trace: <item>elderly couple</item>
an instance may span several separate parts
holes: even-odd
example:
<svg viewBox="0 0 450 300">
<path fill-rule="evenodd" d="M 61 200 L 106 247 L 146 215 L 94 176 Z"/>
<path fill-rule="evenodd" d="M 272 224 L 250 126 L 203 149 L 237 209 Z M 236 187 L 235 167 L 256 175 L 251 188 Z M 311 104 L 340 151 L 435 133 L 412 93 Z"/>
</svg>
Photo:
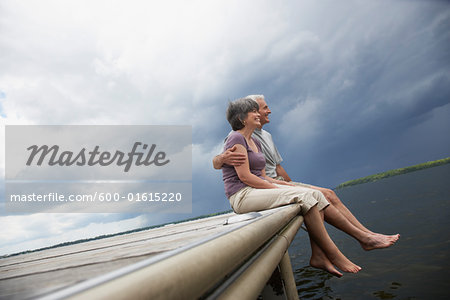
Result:
<svg viewBox="0 0 450 300">
<path fill-rule="evenodd" d="M 324 220 L 355 238 L 365 250 L 369 250 L 389 247 L 399 239 L 399 234 L 393 235 L 386 235 L 375 233 L 363 226 L 341 201 L 332 190 L 301 183 L 293 182 L 280 164 L 282 160 L 269 132 L 262 129 L 265 124 L 269 123 L 270 110 L 263 95 L 252 95 L 230 102 L 226 114 L 227 119 L 233 130 L 226 139 L 223 153 L 213 158 L 214 169 L 222 169 L 225 192 L 235 213 L 244 213 L 268 209 L 294 203 L 300 204 L 301 210 L 309 235 L 312 252 L 310 262 L 311 266 L 322 269 L 338 277 L 343 275 L 339 270 L 352 273 L 356 273 L 362 269 L 345 257 L 330 238 L 324 226 Z"/>
</svg>

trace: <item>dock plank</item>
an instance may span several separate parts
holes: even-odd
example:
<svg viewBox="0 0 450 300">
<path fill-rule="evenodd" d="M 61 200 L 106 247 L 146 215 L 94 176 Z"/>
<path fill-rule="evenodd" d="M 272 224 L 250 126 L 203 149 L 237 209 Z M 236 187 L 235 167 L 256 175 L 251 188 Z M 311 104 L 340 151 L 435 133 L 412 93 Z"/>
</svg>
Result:
<svg viewBox="0 0 450 300">
<path fill-rule="evenodd" d="M 199 241 L 216 235 L 226 230 L 241 226 L 244 222 L 224 226 L 224 221 L 235 214 L 231 213 L 177 224 L 172 224 L 148 230 L 109 237 L 77 244 L 71 245 L 0 259 L 0 299 L 25 299 L 70 286 L 75 284 L 110 272 L 138 262 Z"/>
</svg>

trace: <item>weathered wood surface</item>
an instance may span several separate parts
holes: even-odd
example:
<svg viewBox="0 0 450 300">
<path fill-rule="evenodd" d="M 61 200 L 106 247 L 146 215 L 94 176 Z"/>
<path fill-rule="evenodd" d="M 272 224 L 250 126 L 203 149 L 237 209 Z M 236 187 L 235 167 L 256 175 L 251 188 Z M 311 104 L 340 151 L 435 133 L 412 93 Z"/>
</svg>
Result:
<svg viewBox="0 0 450 300">
<path fill-rule="evenodd" d="M 95 240 L 83 243 L 56 248 L 0 259 L 0 299 L 22 299 L 33 298 L 101 275 L 149 258 L 192 244 L 244 225 L 252 220 L 237 223 L 229 225 L 223 225 L 226 220 L 235 214 L 228 214 L 177 224 L 173 224 L 158 228 Z M 271 212 L 262 212 L 263 216 Z"/>
</svg>

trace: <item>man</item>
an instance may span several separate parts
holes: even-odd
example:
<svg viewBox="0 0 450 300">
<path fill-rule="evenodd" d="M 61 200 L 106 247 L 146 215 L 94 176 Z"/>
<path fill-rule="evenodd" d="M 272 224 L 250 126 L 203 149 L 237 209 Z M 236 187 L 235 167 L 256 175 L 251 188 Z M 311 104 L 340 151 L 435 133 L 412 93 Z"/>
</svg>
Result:
<svg viewBox="0 0 450 300">
<path fill-rule="evenodd" d="M 333 206 L 352 224 L 363 231 L 374 234 L 374 233 L 362 225 L 350 211 L 342 202 L 333 190 L 325 188 L 297 182 L 293 182 L 281 164 L 282 159 L 272 139 L 272 135 L 261 127 L 270 122 L 269 115 L 271 112 L 267 104 L 263 95 L 250 95 L 246 97 L 252 99 L 258 103 L 259 108 L 261 128 L 254 130 L 253 137 L 260 141 L 262 147 L 262 151 L 266 159 L 266 175 L 280 180 L 284 180 L 292 183 L 293 184 L 307 187 L 318 190 L 323 193 L 329 203 Z M 235 147 L 233 147 L 220 154 L 213 158 L 213 165 L 215 169 L 221 169 L 222 165 L 226 164 L 234 166 L 240 166 L 245 160 L 245 154 L 235 152 Z M 327 222 L 327 215 L 325 215 L 325 219 Z"/>
</svg>

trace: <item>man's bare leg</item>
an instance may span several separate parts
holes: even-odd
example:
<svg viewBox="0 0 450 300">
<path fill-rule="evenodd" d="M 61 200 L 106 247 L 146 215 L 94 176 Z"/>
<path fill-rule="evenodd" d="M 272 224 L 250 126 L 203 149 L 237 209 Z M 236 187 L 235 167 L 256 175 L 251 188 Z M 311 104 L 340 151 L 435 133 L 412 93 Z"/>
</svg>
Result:
<svg viewBox="0 0 450 300">
<path fill-rule="evenodd" d="M 325 220 L 330 224 L 343 231 L 358 240 L 361 246 L 365 250 L 370 250 L 377 249 L 386 248 L 394 244 L 398 239 L 400 235 L 387 236 L 370 232 L 367 232 L 360 229 L 353 224 L 340 213 L 333 205 L 330 205 L 323 210 L 324 212 Z"/>
<path fill-rule="evenodd" d="M 392 235 L 386 235 L 374 232 L 368 229 L 357 220 L 357 219 L 350 211 L 342 202 L 333 190 L 325 188 L 310 185 L 311 188 L 321 191 L 329 202 L 333 206 L 348 220 L 355 226 L 361 230 L 371 234 L 379 236 L 379 238 L 384 239 L 388 241 L 396 241 L 400 238 L 398 234 Z M 377 249 L 376 247 L 371 249 Z"/>
<path fill-rule="evenodd" d="M 359 222 L 357 219 L 351 212 L 342 202 L 333 190 L 316 186 L 310 185 L 311 188 L 315 189 L 320 191 L 330 203 L 332 205 L 338 210 L 340 211 L 342 215 L 350 221 L 353 225 L 362 230 L 370 233 L 374 233 Z"/>
</svg>

